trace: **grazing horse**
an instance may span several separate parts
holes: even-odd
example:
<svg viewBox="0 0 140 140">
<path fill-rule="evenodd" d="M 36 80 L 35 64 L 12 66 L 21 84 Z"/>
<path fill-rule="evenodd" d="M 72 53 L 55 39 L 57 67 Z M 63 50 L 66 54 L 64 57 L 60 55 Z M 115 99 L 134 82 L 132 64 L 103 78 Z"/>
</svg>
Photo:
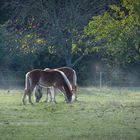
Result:
<svg viewBox="0 0 140 140">
<path fill-rule="evenodd" d="M 76 94 L 77 88 L 77 78 L 75 70 L 71 69 L 73 68 L 67 67 L 62 67 L 55 69 L 61 71 L 67 76 L 67 77 L 70 82 L 70 83 L 72 87 L 73 95 L 73 100 L 76 101 L 77 101 L 77 92 Z M 50 88 L 51 87 L 47 88 L 46 99 L 46 103 L 48 100 L 48 95 L 49 93 L 51 97 L 51 101 L 56 102 L 55 99 L 55 93 L 53 88 L 54 87 Z M 40 88 L 37 84 L 37 87 L 35 89 L 35 94 L 36 102 L 40 102 L 38 101 L 40 100 L 42 96 L 41 87 Z M 44 71 L 48 71 L 52 69 L 46 68 L 45 67 Z"/>
<path fill-rule="evenodd" d="M 69 81 L 63 72 L 62 72 L 58 70 L 52 70 L 46 71 L 39 69 L 35 69 L 31 71 L 26 74 L 25 85 L 24 94 L 22 100 L 23 104 L 25 104 L 25 98 L 27 94 L 29 97 L 29 103 L 33 104 L 32 103 L 31 98 L 31 94 L 34 89 L 36 85 L 38 85 L 46 87 L 52 87 L 57 88 L 64 93 L 65 99 L 66 102 L 70 102 L 72 98 L 72 89 Z"/>
</svg>

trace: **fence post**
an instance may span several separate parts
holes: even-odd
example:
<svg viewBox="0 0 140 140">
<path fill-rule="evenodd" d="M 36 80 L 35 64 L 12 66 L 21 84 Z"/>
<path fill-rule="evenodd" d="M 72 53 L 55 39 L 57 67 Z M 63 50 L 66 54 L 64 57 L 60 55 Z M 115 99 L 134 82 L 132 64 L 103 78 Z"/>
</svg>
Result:
<svg viewBox="0 0 140 140">
<path fill-rule="evenodd" d="M 101 85 L 99 85 L 101 89 L 102 87 L 102 72 L 100 72 L 99 75 L 99 84 Z"/>
</svg>

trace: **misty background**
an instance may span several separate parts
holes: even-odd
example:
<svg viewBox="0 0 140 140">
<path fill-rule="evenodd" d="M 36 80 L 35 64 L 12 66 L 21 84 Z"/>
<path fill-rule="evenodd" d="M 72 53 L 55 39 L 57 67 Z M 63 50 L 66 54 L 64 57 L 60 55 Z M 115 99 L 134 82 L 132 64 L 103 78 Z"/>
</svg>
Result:
<svg viewBox="0 0 140 140">
<path fill-rule="evenodd" d="M 43 69 L 47 67 L 50 68 L 56 68 L 64 66 L 69 66 L 76 70 L 79 86 L 95 86 L 99 87 L 106 86 L 116 86 L 120 87 L 139 86 L 140 84 L 140 23 L 140 2 L 137 0 L 76 0 L 47 0 L 49 1 L 41 0 L 37 1 L 33 0 L 5 0 L 0 2 L 0 88 L 23 87 L 24 85 L 25 74 L 32 69 L 39 68 Z"/>
</svg>

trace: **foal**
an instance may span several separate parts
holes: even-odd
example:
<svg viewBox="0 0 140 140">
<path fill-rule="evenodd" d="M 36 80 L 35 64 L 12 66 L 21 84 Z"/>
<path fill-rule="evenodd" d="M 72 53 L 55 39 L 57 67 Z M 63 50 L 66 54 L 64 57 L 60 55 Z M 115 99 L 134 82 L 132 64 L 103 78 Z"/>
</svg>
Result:
<svg viewBox="0 0 140 140">
<path fill-rule="evenodd" d="M 56 70 L 52 70 L 46 71 L 39 69 L 35 69 L 31 71 L 26 74 L 25 85 L 24 94 L 22 100 L 23 104 L 25 104 L 25 98 L 27 94 L 29 97 L 29 103 L 31 103 L 32 105 L 31 96 L 32 92 L 34 89 L 36 85 L 38 85 L 46 87 L 52 87 L 57 88 L 64 93 L 66 102 L 70 102 L 72 98 L 72 89 L 69 81 L 63 72 Z"/>
<path fill-rule="evenodd" d="M 75 70 L 69 67 L 62 67 L 55 69 L 61 71 L 66 75 L 66 76 L 70 82 L 71 86 L 72 86 L 73 96 L 73 100 L 76 101 L 77 101 L 77 92 L 76 94 L 77 88 L 77 78 Z M 46 103 L 48 100 L 48 94 L 50 94 L 51 100 L 51 101 L 56 102 L 55 99 L 55 93 L 53 88 L 54 87 L 50 88 L 51 87 L 47 88 L 46 99 Z M 40 87 L 37 85 L 35 89 L 35 92 L 36 102 L 40 102 L 38 101 L 40 100 L 42 96 L 41 87 Z M 44 71 L 48 71 L 52 69 L 46 68 L 45 67 Z"/>
</svg>

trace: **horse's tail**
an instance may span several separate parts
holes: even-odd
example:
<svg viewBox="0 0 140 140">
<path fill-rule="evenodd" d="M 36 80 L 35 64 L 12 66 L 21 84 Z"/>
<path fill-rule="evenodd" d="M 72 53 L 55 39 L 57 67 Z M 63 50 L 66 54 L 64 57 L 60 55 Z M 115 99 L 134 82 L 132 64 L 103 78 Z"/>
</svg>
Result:
<svg viewBox="0 0 140 140">
<path fill-rule="evenodd" d="M 67 98 L 69 102 L 72 100 L 72 96 L 73 92 L 72 94 L 72 88 L 70 83 L 68 79 L 64 73 L 60 71 L 61 75 L 62 74 L 64 81 L 64 85 L 63 86 L 66 93 Z"/>
<path fill-rule="evenodd" d="M 29 73 L 27 73 L 25 79 L 25 87 L 23 96 L 22 101 L 24 105 L 25 103 L 25 99 L 26 95 L 32 94 L 31 93 L 30 87 L 31 87 L 29 76 Z"/>
<path fill-rule="evenodd" d="M 25 91 L 26 89 L 29 93 L 30 92 L 31 86 L 31 81 L 30 80 L 29 73 L 26 74 L 25 83 Z"/>
</svg>

